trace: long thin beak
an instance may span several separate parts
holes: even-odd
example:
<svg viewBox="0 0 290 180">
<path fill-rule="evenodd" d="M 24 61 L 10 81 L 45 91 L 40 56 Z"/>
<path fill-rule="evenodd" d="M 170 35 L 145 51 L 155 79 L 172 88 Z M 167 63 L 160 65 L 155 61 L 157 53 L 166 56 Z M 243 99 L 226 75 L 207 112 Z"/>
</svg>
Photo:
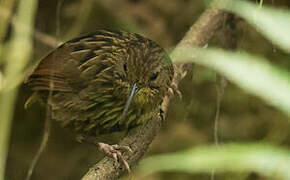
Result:
<svg viewBox="0 0 290 180">
<path fill-rule="evenodd" d="M 124 120 L 123 119 L 126 115 L 128 110 L 133 98 L 136 93 L 138 89 L 137 85 L 135 82 L 131 88 L 130 93 L 130 94 L 126 102 L 125 107 L 120 118 L 120 120 Z"/>
</svg>

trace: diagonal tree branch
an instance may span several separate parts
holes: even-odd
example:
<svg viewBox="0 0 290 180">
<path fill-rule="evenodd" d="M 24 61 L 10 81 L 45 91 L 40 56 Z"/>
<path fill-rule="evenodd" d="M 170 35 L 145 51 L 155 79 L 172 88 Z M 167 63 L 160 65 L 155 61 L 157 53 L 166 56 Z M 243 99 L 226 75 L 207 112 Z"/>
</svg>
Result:
<svg viewBox="0 0 290 180">
<path fill-rule="evenodd" d="M 162 125 L 162 120 L 163 120 L 168 108 L 170 99 L 170 95 L 164 97 L 162 108 L 163 112 L 160 116 L 156 116 L 150 121 L 145 125 L 131 130 L 126 137 L 124 137 L 120 143 L 120 145 L 127 145 L 132 149 L 133 153 L 131 154 L 124 154 L 124 159 L 128 162 L 131 167 L 137 164 L 141 157 L 144 155 L 154 138 L 160 130 Z M 201 47 L 205 46 L 213 35 L 223 22 L 224 17 L 227 13 L 218 9 L 211 7 L 204 12 L 197 21 L 190 29 L 185 36 L 181 41 L 176 47 L 174 51 L 178 51 L 178 47 L 185 46 L 197 47 Z M 106 157 L 89 169 L 89 170 L 81 180 L 107 180 L 116 179 L 122 175 L 126 170 L 113 160 Z M 173 82 L 173 88 L 177 89 L 179 83 L 186 73 L 187 69 L 191 68 L 193 64 L 185 64 L 175 64 L 175 76 Z"/>
</svg>

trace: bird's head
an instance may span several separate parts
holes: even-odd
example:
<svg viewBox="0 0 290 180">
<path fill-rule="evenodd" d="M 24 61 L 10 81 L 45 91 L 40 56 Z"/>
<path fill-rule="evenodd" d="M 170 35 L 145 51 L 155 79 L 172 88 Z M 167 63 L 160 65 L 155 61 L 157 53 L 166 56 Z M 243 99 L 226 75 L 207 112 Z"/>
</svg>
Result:
<svg viewBox="0 0 290 180">
<path fill-rule="evenodd" d="M 137 41 L 132 41 L 127 44 L 118 54 L 123 54 L 121 63 L 117 63 L 115 69 L 114 76 L 116 84 L 115 92 L 117 96 L 126 100 L 126 104 L 124 110 L 127 111 L 130 105 L 135 106 L 148 106 L 155 107 L 160 104 L 170 85 L 173 77 L 173 66 L 171 61 L 169 57 L 165 51 L 158 45 L 152 41 L 144 38 L 140 36 L 137 36 Z"/>
</svg>

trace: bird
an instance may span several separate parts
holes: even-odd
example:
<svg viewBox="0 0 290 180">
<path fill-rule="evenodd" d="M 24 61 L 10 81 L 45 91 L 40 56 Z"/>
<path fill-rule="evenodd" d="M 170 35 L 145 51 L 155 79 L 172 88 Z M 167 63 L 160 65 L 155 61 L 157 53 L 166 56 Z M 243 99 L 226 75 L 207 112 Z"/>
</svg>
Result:
<svg viewBox="0 0 290 180">
<path fill-rule="evenodd" d="M 163 48 L 153 41 L 136 33 L 118 30 L 98 30 L 93 33 L 75 38 L 64 43 L 51 52 L 41 60 L 25 82 L 33 92 L 26 104 L 37 101 L 50 106 L 51 114 L 51 119 L 58 121 L 63 127 L 67 127 L 82 137 L 97 137 L 103 134 L 109 134 L 121 131 L 127 131 L 131 129 L 144 124 L 149 121 L 152 117 L 160 112 L 161 104 L 164 97 L 168 91 L 172 82 L 174 71 L 173 65 L 171 59 Z M 96 143 L 101 151 L 117 160 L 121 158 L 119 151 L 126 148 L 115 145 L 111 145 L 101 142 Z"/>
</svg>

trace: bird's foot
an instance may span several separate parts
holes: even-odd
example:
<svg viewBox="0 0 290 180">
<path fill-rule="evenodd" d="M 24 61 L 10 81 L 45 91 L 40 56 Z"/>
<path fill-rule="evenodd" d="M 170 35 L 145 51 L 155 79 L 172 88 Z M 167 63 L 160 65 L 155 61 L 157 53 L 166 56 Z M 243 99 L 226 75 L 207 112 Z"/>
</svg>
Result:
<svg viewBox="0 0 290 180">
<path fill-rule="evenodd" d="M 132 151 L 130 147 L 126 146 L 121 146 L 117 144 L 111 145 L 99 142 L 96 144 L 98 145 L 98 149 L 102 152 L 107 156 L 114 159 L 116 161 L 121 163 L 125 168 L 128 172 L 129 174 L 130 172 L 130 167 L 128 163 L 124 158 L 122 154 L 122 152 L 128 152 L 132 153 Z"/>
<path fill-rule="evenodd" d="M 102 152 L 107 156 L 122 164 L 129 173 L 130 173 L 130 167 L 128 163 L 124 158 L 122 154 L 123 152 L 127 152 L 132 153 L 132 151 L 130 147 L 126 146 L 121 146 L 117 144 L 111 145 L 104 143 L 96 141 L 95 137 L 91 136 L 86 136 L 82 134 L 78 134 L 76 137 L 76 139 L 79 143 L 86 142 L 91 144 L 95 144 L 98 148 L 98 150 Z"/>
<path fill-rule="evenodd" d="M 174 66 L 174 76 L 173 80 L 174 79 L 170 86 L 168 90 L 169 96 L 173 96 L 176 95 L 181 99 L 182 99 L 182 95 L 178 88 L 178 84 L 176 83 L 176 79 L 179 80 L 183 79 L 186 76 L 187 72 L 188 71 L 184 71 L 180 70 L 183 68 L 178 68 L 175 64 Z"/>
</svg>

